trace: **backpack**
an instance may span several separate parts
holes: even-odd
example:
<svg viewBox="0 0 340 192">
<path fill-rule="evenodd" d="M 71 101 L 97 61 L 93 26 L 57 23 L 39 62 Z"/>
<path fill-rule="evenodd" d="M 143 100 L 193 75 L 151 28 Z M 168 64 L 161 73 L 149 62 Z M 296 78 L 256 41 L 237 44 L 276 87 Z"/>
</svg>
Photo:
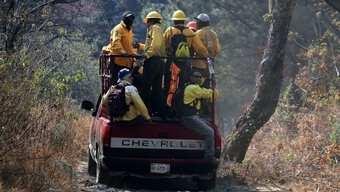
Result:
<svg viewBox="0 0 340 192">
<path fill-rule="evenodd" d="M 181 31 L 181 33 L 180 34 L 176 34 L 172 36 L 171 40 L 172 56 L 176 58 L 183 58 L 190 57 L 191 55 L 189 46 L 187 41 L 187 37 L 183 34 L 183 30 L 186 28 L 180 27 L 175 27 Z"/>
<path fill-rule="evenodd" d="M 109 109 L 110 116 L 114 118 L 118 118 L 121 117 L 126 114 L 129 110 L 129 105 L 126 104 L 125 86 L 121 84 L 118 84 L 112 87 L 113 91 L 108 95 Z"/>
</svg>

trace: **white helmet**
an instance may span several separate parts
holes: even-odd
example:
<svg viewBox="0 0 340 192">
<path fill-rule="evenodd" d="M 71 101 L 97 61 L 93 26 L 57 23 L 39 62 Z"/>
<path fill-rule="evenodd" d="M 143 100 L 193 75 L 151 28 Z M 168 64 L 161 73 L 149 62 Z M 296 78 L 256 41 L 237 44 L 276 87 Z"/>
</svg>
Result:
<svg viewBox="0 0 340 192">
<path fill-rule="evenodd" d="M 210 18 L 207 14 L 203 13 L 202 13 L 200 14 L 195 18 L 199 21 L 204 22 L 210 22 Z"/>
</svg>

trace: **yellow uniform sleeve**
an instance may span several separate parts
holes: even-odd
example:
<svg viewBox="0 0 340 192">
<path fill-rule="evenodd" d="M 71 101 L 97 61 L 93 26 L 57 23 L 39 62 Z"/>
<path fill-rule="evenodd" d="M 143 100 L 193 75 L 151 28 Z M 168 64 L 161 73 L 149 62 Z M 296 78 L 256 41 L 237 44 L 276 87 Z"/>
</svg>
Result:
<svg viewBox="0 0 340 192">
<path fill-rule="evenodd" d="M 139 95 L 138 93 L 132 93 L 131 96 L 131 100 L 134 105 L 138 111 L 139 111 L 144 118 L 148 120 L 151 119 L 147 108 L 146 107 L 143 101 Z"/>
<path fill-rule="evenodd" d="M 155 25 L 151 28 L 150 34 L 151 42 L 150 46 L 146 47 L 145 54 L 147 57 L 148 58 L 149 58 L 156 55 L 160 56 L 162 53 L 162 44 L 163 38 L 161 32 L 161 28 L 159 26 Z"/>
<path fill-rule="evenodd" d="M 212 101 L 213 91 L 212 89 L 203 88 L 199 86 L 196 86 L 194 90 L 193 90 L 195 95 L 197 96 L 197 99 L 209 99 L 207 100 Z"/>
<path fill-rule="evenodd" d="M 133 55 L 135 55 L 137 50 L 133 48 L 133 33 L 131 28 L 131 31 L 127 32 L 127 31 L 124 32 L 125 34 L 124 33 L 125 37 L 125 41 L 123 43 L 125 44 L 125 48 L 128 54 Z"/>
<path fill-rule="evenodd" d="M 196 35 L 192 37 L 192 43 L 191 45 L 194 50 L 195 50 L 198 55 L 204 57 L 208 57 L 208 51 L 206 47 L 205 47 L 203 43 L 200 39 L 199 36 Z"/>
<path fill-rule="evenodd" d="M 198 99 L 206 99 L 210 101 L 212 101 L 213 91 L 214 90 L 210 89 L 203 88 L 197 85 L 189 85 L 185 88 L 184 95 L 184 104 L 189 104 Z"/>
<path fill-rule="evenodd" d="M 116 28 L 111 31 L 111 42 L 110 42 L 111 44 L 110 49 L 111 47 L 111 52 L 115 53 L 119 53 L 123 54 L 127 53 L 124 48 L 122 44 L 122 38 L 124 34 L 123 31 Z"/>
<path fill-rule="evenodd" d="M 213 47 L 212 53 L 210 54 L 212 54 L 211 57 L 215 58 L 221 51 L 221 46 L 218 38 L 216 33 L 213 31 L 212 31 Z"/>
<path fill-rule="evenodd" d="M 170 39 L 172 34 L 171 30 L 173 29 L 170 27 L 168 28 L 167 28 L 163 35 L 163 39 L 165 44 L 166 52 L 169 53 L 170 51 Z"/>
</svg>

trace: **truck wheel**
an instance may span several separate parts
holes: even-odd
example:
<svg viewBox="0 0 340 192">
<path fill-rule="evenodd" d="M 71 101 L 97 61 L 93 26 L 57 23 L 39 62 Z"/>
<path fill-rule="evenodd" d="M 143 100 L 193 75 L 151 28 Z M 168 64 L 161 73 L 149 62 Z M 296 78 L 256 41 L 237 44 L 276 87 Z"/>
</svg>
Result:
<svg viewBox="0 0 340 192">
<path fill-rule="evenodd" d="M 107 175 L 107 171 L 103 168 L 102 164 L 99 159 L 99 153 L 97 150 L 97 156 L 96 173 L 96 183 L 99 184 L 104 184 L 109 185 L 110 183 L 109 176 Z"/>
<path fill-rule="evenodd" d="M 216 173 L 214 173 L 213 177 L 210 179 L 199 179 L 197 182 L 199 191 L 200 190 L 206 191 L 209 190 L 214 189 L 216 184 Z"/>
<path fill-rule="evenodd" d="M 91 176 L 96 176 L 96 163 L 93 159 L 90 153 L 90 148 L 88 151 L 88 174 Z"/>
</svg>

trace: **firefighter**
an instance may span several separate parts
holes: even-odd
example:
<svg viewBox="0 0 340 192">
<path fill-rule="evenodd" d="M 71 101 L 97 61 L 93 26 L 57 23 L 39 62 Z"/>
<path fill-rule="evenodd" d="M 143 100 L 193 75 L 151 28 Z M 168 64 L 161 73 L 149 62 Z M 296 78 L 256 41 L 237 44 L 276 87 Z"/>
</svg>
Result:
<svg viewBox="0 0 340 192">
<path fill-rule="evenodd" d="M 164 36 L 166 51 L 167 54 L 170 58 L 165 66 L 165 90 L 167 94 L 167 104 L 170 108 L 173 102 L 175 91 L 179 88 L 184 89 L 184 83 L 188 80 L 188 76 L 186 72 L 190 71 L 190 65 L 189 60 L 177 59 L 175 58 L 184 57 L 192 57 L 191 52 L 196 52 L 200 56 L 205 57 L 209 54 L 207 50 L 198 36 L 191 30 L 185 26 L 186 16 L 184 12 L 180 10 L 178 10 L 173 13 L 171 20 L 173 21 L 173 26 L 171 26 L 165 31 Z"/>
<path fill-rule="evenodd" d="M 123 87 L 125 89 L 123 93 L 124 93 L 125 98 L 123 106 L 127 104 L 126 112 L 122 116 L 118 118 L 114 118 L 115 121 L 134 123 L 139 123 L 145 120 L 150 121 L 151 119 L 148 111 L 143 101 L 140 96 L 136 87 L 132 85 L 133 81 L 132 73 L 129 69 L 125 68 L 119 71 L 117 84 L 112 86 L 108 91 L 103 97 L 102 102 L 102 111 L 104 115 L 109 115 L 109 102 L 110 94 L 113 94 L 116 89 L 116 86 L 118 85 Z M 121 106 L 122 104 L 117 101 L 110 101 L 116 106 Z M 122 109 L 117 109 L 118 113 L 124 110 L 122 106 Z M 120 98 L 118 96 L 114 98 Z"/>
<path fill-rule="evenodd" d="M 190 129 L 198 134 L 203 136 L 205 141 L 205 158 L 212 160 L 214 157 L 214 130 L 203 120 L 199 116 L 201 108 L 201 101 L 206 100 L 212 102 L 213 98 L 213 90 L 205 88 L 201 86 L 204 80 L 201 73 L 196 71 L 191 76 L 189 85 L 186 86 L 184 91 L 183 108 L 183 113 L 182 120 L 183 124 L 186 128 Z M 214 95 L 217 95 L 216 91 Z"/>
<path fill-rule="evenodd" d="M 122 17 L 121 22 L 112 29 L 110 37 L 110 43 L 102 48 L 103 54 L 121 55 L 126 56 L 131 55 L 135 55 L 136 51 L 133 47 L 133 30 L 132 28 L 135 16 L 132 12 L 125 12 Z M 134 59 L 126 57 L 115 57 L 113 62 L 114 64 L 110 66 L 112 77 L 112 81 L 114 84 L 117 80 L 117 75 L 120 70 L 124 68 L 128 68 L 131 69 L 133 65 Z"/>
<path fill-rule="evenodd" d="M 142 94 L 144 102 L 146 103 L 148 107 L 151 111 L 153 115 L 164 117 L 162 106 L 163 102 L 160 94 L 162 91 L 162 80 L 164 63 L 161 57 L 165 55 L 165 49 L 161 26 L 162 16 L 156 11 L 152 11 L 146 15 L 144 21 L 147 26 L 147 34 L 145 44 L 144 46 L 142 45 L 146 59 L 144 62 L 144 70 L 143 74 L 144 78 L 144 86 Z"/>
<path fill-rule="evenodd" d="M 210 27 L 210 18 L 207 14 L 203 13 L 201 13 L 195 18 L 197 22 L 198 31 L 196 33 L 197 35 L 208 51 L 208 58 L 209 56 L 212 60 L 213 59 L 220 53 L 221 49 L 221 48 L 218 37 L 215 31 L 211 28 Z M 192 63 L 192 67 L 194 71 L 198 71 L 202 74 L 205 79 L 209 79 L 209 75 L 208 64 L 206 60 L 194 60 Z M 205 86 L 207 86 L 206 84 L 205 82 Z"/>
<path fill-rule="evenodd" d="M 185 25 L 185 21 L 187 20 L 186 16 L 184 12 L 180 10 L 178 10 L 173 13 L 171 20 L 173 21 L 173 26 L 168 27 L 164 34 L 165 43 L 167 55 L 171 56 L 173 55 L 172 51 L 174 51 L 172 46 L 171 43 L 172 37 L 179 34 L 183 34 L 186 38 L 187 41 L 190 48 L 198 53 L 203 56 L 207 56 L 208 52 L 206 48 L 203 44 L 199 37 L 195 35 L 195 34 L 192 30 L 188 29 Z"/>
</svg>

